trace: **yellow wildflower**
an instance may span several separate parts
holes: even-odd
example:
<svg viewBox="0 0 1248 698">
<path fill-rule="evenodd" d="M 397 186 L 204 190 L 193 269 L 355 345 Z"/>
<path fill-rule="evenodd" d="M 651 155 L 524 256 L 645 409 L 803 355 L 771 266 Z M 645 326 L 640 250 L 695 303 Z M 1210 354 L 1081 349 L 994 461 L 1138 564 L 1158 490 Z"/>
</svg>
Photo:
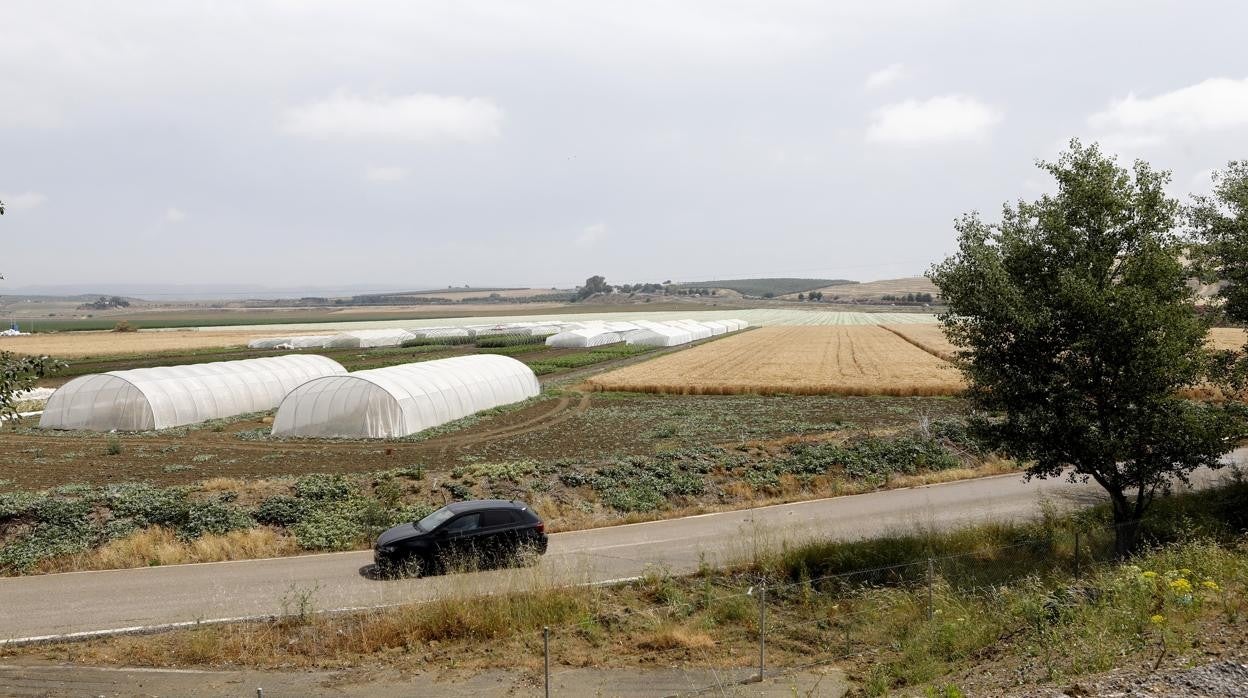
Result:
<svg viewBox="0 0 1248 698">
<path fill-rule="evenodd" d="M 1141 576 L 1147 579 L 1153 579 L 1157 577 L 1157 572 L 1151 571 L 1146 571 L 1141 574 Z"/>
<path fill-rule="evenodd" d="M 1193 588 L 1191 584 L 1187 579 L 1179 578 L 1169 583 L 1170 588 L 1177 594 L 1190 594 Z"/>
<path fill-rule="evenodd" d="M 1151 616 L 1150 621 L 1154 624 L 1160 624 L 1164 622 L 1166 618 L 1162 615 L 1159 614 Z"/>
<path fill-rule="evenodd" d="M 1211 579 L 1207 579 L 1202 582 L 1203 587 L 1212 591 L 1218 591 L 1220 588 L 1216 582 Z"/>
</svg>

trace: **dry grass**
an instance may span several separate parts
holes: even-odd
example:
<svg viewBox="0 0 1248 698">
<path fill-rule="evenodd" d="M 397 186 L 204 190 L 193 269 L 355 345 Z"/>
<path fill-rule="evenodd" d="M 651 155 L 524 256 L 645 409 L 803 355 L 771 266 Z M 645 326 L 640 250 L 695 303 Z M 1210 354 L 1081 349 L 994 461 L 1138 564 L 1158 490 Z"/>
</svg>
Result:
<svg viewBox="0 0 1248 698">
<path fill-rule="evenodd" d="M 810 327 L 775 326 L 762 328 L 590 378 L 588 383 L 593 389 L 686 394 L 822 394 L 920 396 L 959 394 L 965 387 L 960 375 L 950 364 L 920 349 L 890 331 L 874 326 L 832 326 Z"/>
<path fill-rule="evenodd" d="M 39 566 L 38 572 L 43 573 L 111 569 L 124 569 L 150 566 L 265 558 L 292 555 L 300 551 L 293 537 L 283 535 L 270 528 L 256 528 L 231 532 L 223 535 L 206 535 L 189 542 L 179 540 L 172 530 L 161 528 L 149 528 L 110 542 L 97 549 L 81 554 L 49 559 Z"/>
<path fill-rule="evenodd" d="M 269 336 L 262 330 L 251 329 L 244 331 L 173 331 L 121 333 L 105 331 L 46 333 L 24 336 L 0 338 L 0 350 L 32 355 L 48 355 L 64 358 L 78 358 L 88 356 L 136 354 L 151 352 L 238 346 L 245 346 L 250 338 Z"/>
</svg>

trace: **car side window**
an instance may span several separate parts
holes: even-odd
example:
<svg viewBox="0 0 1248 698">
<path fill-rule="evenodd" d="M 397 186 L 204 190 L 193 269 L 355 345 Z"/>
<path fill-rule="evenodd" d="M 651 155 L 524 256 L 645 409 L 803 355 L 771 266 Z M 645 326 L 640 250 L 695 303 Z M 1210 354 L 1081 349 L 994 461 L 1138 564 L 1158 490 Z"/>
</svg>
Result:
<svg viewBox="0 0 1248 698">
<path fill-rule="evenodd" d="M 465 515 L 458 518 L 449 523 L 445 530 L 449 533 L 460 533 L 479 529 L 481 516 L 479 513 Z"/>
<path fill-rule="evenodd" d="M 481 526 L 485 528 L 508 525 L 515 523 L 514 513 L 506 510 L 491 510 L 483 513 L 482 517 Z"/>
</svg>

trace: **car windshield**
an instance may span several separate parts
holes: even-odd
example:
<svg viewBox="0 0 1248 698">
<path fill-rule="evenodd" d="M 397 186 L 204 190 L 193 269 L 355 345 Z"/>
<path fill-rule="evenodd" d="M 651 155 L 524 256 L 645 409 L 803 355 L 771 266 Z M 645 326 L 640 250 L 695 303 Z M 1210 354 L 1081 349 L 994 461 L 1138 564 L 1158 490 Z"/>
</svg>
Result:
<svg viewBox="0 0 1248 698">
<path fill-rule="evenodd" d="M 433 530 L 453 516 L 454 512 L 448 508 L 442 508 L 426 516 L 415 523 L 415 528 L 421 531 L 428 532 Z"/>
</svg>

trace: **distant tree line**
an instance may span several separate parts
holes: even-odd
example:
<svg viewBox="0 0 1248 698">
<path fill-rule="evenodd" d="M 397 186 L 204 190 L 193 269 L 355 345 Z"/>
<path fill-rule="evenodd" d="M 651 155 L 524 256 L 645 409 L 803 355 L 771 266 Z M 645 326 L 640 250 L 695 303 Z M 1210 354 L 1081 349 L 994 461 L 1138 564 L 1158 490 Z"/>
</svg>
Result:
<svg viewBox="0 0 1248 698">
<path fill-rule="evenodd" d="M 889 294 L 882 295 L 881 300 L 886 302 L 890 302 L 912 304 L 931 304 L 933 301 L 933 294 L 925 292 L 923 293 Z"/>
<path fill-rule="evenodd" d="M 95 301 L 78 305 L 78 310 L 106 310 L 118 308 L 128 308 L 131 304 L 125 299 L 119 296 L 113 296 L 109 297 L 101 296 Z"/>
</svg>

